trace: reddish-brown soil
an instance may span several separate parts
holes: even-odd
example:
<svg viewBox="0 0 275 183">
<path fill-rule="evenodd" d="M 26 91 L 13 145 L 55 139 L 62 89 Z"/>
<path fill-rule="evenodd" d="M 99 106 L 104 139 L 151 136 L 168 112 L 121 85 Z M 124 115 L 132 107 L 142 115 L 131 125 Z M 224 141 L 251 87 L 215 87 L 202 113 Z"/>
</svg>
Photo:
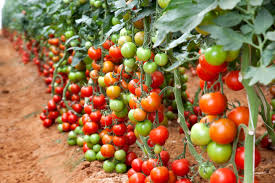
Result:
<svg viewBox="0 0 275 183">
<path fill-rule="evenodd" d="M 102 168 L 102 163 L 96 161 L 91 163 L 83 161 L 83 154 L 81 148 L 67 146 L 66 139 L 67 134 L 58 132 L 55 125 L 48 129 L 43 127 L 39 118 L 39 114 L 50 97 L 50 95 L 45 93 L 46 88 L 41 77 L 39 76 L 35 67 L 32 63 L 24 66 L 20 60 L 20 58 L 7 40 L 0 38 L 0 136 L 0 183 L 13 183 L 17 182 L 32 183 L 76 183 L 83 182 L 102 183 L 123 182 L 127 182 L 127 174 L 105 173 Z M 262 183 L 272 183 L 275 179 L 275 155 L 274 151 L 264 149 L 260 149 L 262 158 L 260 166 L 256 170 L 256 175 Z M 179 135 L 177 124 L 171 124 L 169 141 L 166 145 L 166 149 L 171 153 L 171 157 L 174 158 L 183 150 L 183 143 L 178 139 L 182 139 L 183 135 Z M 246 96 L 244 91 L 234 92 L 225 89 L 229 100 L 239 99 L 242 104 L 246 105 Z M 188 90 L 191 95 L 197 88 L 198 79 L 190 76 L 188 86 Z M 190 154 L 187 154 L 187 159 L 191 160 L 191 164 L 196 164 Z M 141 155 L 141 153 L 136 146 L 130 149 Z M 259 133 L 263 133 L 264 128 L 259 124 Z M 196 182 L 204 182 L 200 180 Z"/>
</svg>

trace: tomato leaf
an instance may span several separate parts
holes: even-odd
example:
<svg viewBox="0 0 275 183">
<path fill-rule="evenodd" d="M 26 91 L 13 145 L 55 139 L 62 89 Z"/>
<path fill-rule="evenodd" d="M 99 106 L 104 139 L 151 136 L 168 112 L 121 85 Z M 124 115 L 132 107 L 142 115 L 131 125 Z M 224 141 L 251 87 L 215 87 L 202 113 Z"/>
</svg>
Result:
<svg viewBox="0 0 275 183">
<path fill-rule="evenodd" d="M 89 17 L 85 15 L 81 15 L 83 16 L 79 19 L 75 20 L 76 24 L 79 24 L 84 23 L 89 26 L 92 22 L 92 19 Z"/>
<path fill-rule="evenodd" d="M 112 33 L 117 32 L 123 28 L 125 23 L 120 23 L 122 24 L 118 24 L 114 26 L 112 26 L 112 27 L 105 35 L 105 37 L 101 44 L 102 44 L 109 38 Z"/>
<path fill-rule="evenodd" d="M 155 25 L 158 30 L 157 39 L 156 44 L 155 42 L 154 47 L 158 46 L 161 44 L 165 37 L 169 32 L 176 32 L 180 31 L 183 33 L 188 33 L 201 23 L 203 19 L 205 14 L 212 10 L 216 8 L 218 4 L 216 0 L 198 0 L 195 2 L 191 0 L 172 0 L 167 8 L 166 12 L 157 20 Z"/>
<path fill-rule="evenodd" d="M 246 79 L 250 79 L 249 85 L 251 86 L 258 82 L 263 84 L 266 85 L 267 85 L 272 82 L 273 79 L 275 79 L 275 65 L 272 65 L 269 67 L 262 66 L 258 67 L 249 66 L 247 70 L 244 75 L 245 80 Z"/>
<path fill-rule="evenodd" d="M 81 62 L 83 55 L 79 52 L 77 50 L 74 56 L 73 55 L 72 64 L 70 65 L 75 66 Z"/>
<path fill-rule="evenodd" d="M 253 30 L 253 29 L 250 25 L 244 24 L 246 25 L 242 25 L 240 28 L 240 29 L 243 34 L 247 34 L 252 32 Z"/>
<path fill-rule="evenodd" d="M 275 31 L 270 32 L 272 31 L 269 31 L 268 33 L 267 31 L 266 38 L 272 41 L 275 41 Z"/>
<path fill-rule="evenodd" d="M 179 39 L 174 40 L 168 44 L 168 46 L 164 49 L 167 50 L 168 50 L 175 47 L 180 44 L 186 41 L 186 38 L 192 34 L 188 33 L 184 33 L 183 35 L 178 38 Z"/>
<path fill-rule="evenodd" d="M 220 26 L 225 27 L 232 27 L 237 25 L 242 21 L 242 17 L 239 13 L 235 12 L 229 12 L 224 14 L 220 16 L 219 16 L 215 19 L 214 20 L 215 23 Z"/>
<path fill-rule="evenodd" d="M 139 20 L 154 13 L 155 12 L 151 9 L 145 8 L 144 10 L 140 11 L 137 17 L 135 17 L 132 21 L 134 22 Z"/>
<path fill-rule="evenodd" d="M 77 35 L 73 36 L 66 41 L 65 44 L 66 45 L 68 45 L 70 41 L 74 40 L 75 39 L 80 38 L 78 37 L 80 36 Z"/>
<path fill-rule="evenodd" d="M 262 54 L 262 58 L 261 62 L 262 60 L 261 64 L 264 66 L 265 66 L 269 65 L 273 58 L 274 60 L 275 58 L 275 42 L 274 42 L 270 44 L 265 48 L 265 49 Z"/>
<path fill-rule="evenodd" d="M 223 45 L 225 50 L 235 50 L 241 48 L 242 44 L 245 42 L 249 42 L 248 38 L 237 32 L 229 28 L 220 27 L 215 25 L 212 25 L 208 26 L 201 26 L 201 29 L 210 33 L 212 38 L 217 39 L 217 44 L 219 45 Z"/>
<path fill-rule="evenodd" d="M 260 6 L 262 4 L 263 0 L 249 0 L 250 5 L 255 6 Z"/>
<path fill-rule="evenodd" d="M 239 0 L 219 0 L 219 7 L 222 9 L 232 9 L 241 1 Z"/>
<path fill-rule="evenodd" d="M 272 16 L 267 9 L 263 8 L 261 8 L 258 13 L 255 19 L 255 25 L 254 23 L 255 32 L 256 34 L 260 34 L 265 32 L 273 23 L 273 21 L 274 21 Z"/>
</svg>

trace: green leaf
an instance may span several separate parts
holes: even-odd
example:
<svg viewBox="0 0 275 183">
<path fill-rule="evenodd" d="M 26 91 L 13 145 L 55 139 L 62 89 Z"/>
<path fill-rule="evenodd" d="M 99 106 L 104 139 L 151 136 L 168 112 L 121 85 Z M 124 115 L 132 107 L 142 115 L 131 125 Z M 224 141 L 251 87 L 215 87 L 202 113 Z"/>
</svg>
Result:
<svg viewBox="0 0 275 183">
<path fill-rule="evenodd" d="M 244 24 L 246 25 L 242 25 L 240 28 L 242 33 L 245 34 L 251 33 L 253 30 L 253 29 L 250 25 Z"/>
<path fill-rule="evenodd" d="M 265 49 L 262 54 L 262 58 L 261 63 L 263 66 L 268 66 L 272 60 L 273 59 L 275 59 L 275 42 L 271 43 L 265 48 Z"/>
<path fill-rule="evenodd" d="M 210 33 L 212 38 L 217 39 L 217 44 L 219 45 L 223 45 L 225 50 L 235 50 L 241 48 L 242 44 L 245 42 L 249 42 L 248 38 L 247 38 L 240 33 L 233 30 L 229 28 L 225 28 L 214 25 L 209 25 L 211 26 L 201 26 L 201 29 Z"/>
<path fill-rule="evenodd" d="M 269 11 L 264 8 L 261 8 L 256 17 L 254 26 L 255 30 L 255 33 L 258 34 L 264 33 L 273 23 L 273 18 L 271 14 L 270 15 Z"/>
<path fill-rule="evenodd" d="M 246 72 L 245 73 L 244 78 L 246 79 L 250 79 L 249 85 L 251 86 L 258 82 L 263 84 L 266 85 L 267 85 L 272 82 L 275 78 L 275 65 L 273 65 L 269 67 L 265 67 L 263 66 L 257 67 L 249 66 Z"/>
<path fill-rule="evenodd" d="M 134 22 L 139 20 L 154 13 L 155 12 L 151 9 L 147 9 L 149 8 L 145 9 L 140 12 L 139 12 L 138 16 L 133 19 L 132 21 Z"/>
<path fill-rule="evenodd" d="M 75 20 L 76 24 L 79 24 L 84 23 L 89 26 L 92 22 L 92 19 L 89 17 L 85 15 L 81 15 L 83 16 L 79 19 Z"/>
<path fill-rule="evenodd" d="M 237 25 L 242 21 L 242 17 L 239 13 L 235 12 L 229 12 L 224 14 L 220 16 L 219 16 L 215 19 L 214 20 L 215 23 L 220 26 L 225 27 L 232 27 Z"/>
<path fill-rule="evenodd" d="M 219 0 L 219 5 L 221 9 L 232 9 L 241 1 L 239 0 Z"/>
<path fill-rule="evenodd" d="M 166 35 L 170 32 L 176 32 L 180 31 L 183 33 L 188 33 L 201 23 L 205 15 L 205 14 L 214 9 L 217 7 L 217 1 L 215 0 L 198 0 L 195 2 L 191 0 L 172 0 L 167 8 L 166 12 L 157 20 L 155 25 L 158 30 L 159 33 L 157 37 L 157 41 L 154 45 L 154 47 L 159 46 L 162 42 Z"/>
<path fill-rule="evenodd" d="M 268 33 L 267 31 L 266 38 L 272 41 L 275 41 L 275 31 L 270 32 L 272 31 L 269 31 Z"/>
<path fill-rule="evenodd" d="M 68 45 L 70 42 L 71 41 L 75 39 L 78 39 L 79 37 L 80 36 L 77 35 L 73 36 L 66 41 L 65 44 L 66 45 Z"/>
<path fill-rule="evenodd" d="M 169 49 L 173 48 L 182 43 L 185 42 L 187 37 L 190 36 L 190 33 L 184 33 L 182 36 L 175 40 L 174 40 L 168 44 L 168 46 L 164 49 L 167 50 L 171 50 Z"/>
<path fill-rule="evenodd" d="M 72 60 L 72 64 L 70 65 L 75 66 L 81 62 L 82 58 L 82 54 L 77 51 L 74 56 Z"/>
<path fill-rule="evenodd" d="M 108 39 L 112 33 L 117 32 L 123 28 L 125 23 L 120 23 L 122 24 L 118 24 L 114 26 L 112 26 L 112 27 L 105 35 L 105 39 L 103 40 L 101 44 L 105 42 L 107 38 Z"/>
<path fill-rule="evenodd" d="M 260 6 L 262 4 L 263 0 L 249 0 L 250 5 L 255 6 Z"/>
</svg>

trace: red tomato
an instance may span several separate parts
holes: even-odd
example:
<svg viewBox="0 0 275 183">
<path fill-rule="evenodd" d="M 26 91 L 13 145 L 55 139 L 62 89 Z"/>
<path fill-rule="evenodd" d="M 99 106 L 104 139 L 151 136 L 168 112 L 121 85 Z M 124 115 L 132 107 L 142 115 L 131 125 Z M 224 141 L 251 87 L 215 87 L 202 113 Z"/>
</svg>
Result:
<svg viewBox="0 0 275 183">
<path fill-rule="evenodd" d="M 144 174 L 140 173 L 136 173 L 132 175 L 129 179 L 129 183 L 144 183 L 146 176 Z"/>
<path fill-rule="evenodd" d="M 139 158 L 137 158 L 133 160 L 131 164 L 131 167 L 137 172 L 141 172 L 142 168 L 143 161 Z"/>
<path fill-rule="evenodd" d="M 163 127 L 162 125 L 150 131 L 149 138 L 150 136 L 151 141 L 155 144 L 164 145 L 169 136 L 169 134 L 168 130 L 164 125 Z"/>
<path fill-rule="evenodd" d="M 106 144 L 102 145 L 102 146 L 100 150 L 101 153 L 104 157 L 109 158 L 113 157 L 115 152 L 115 147 L 113 145 L 109 144 Z"/>
<path fill-rule="evenodd" d="M 207 89 L 210 89 L 214 83 L 215 81 L 216 80 L 212 81 L 207 81 L 207 87 L 206 85 Z M 216 83 L 213 87 L 214 90 L 217 91 L 220 89 L 220 83 L 218 83 L 220 82 Z M 202 91 L 204 88 L 205 81 L 201 79 L 200 80 L 200 87 Z"/>
<path fill-rule="evenodd" d="M 249 111 L 248 107 L 242 106 L 240 106 L 233 109 L 233 110 L 228 113 L 228 119 L 232 120 L 238 127 L 241 124 L 246 124 L 244 125 L 248 126 L 249 120 Z"/>
<path fill-rule="evenodd" d="M 137 158 L 137 155 L 133 152 L 129 152 L 128 154 L 127 152 L 126 158 L 126 162 L 125 160 L 126 165 L 130 166 L 133 160 Z"/>
<path fill-rule="evenodd" d="M 152 80 L 152 82 L 151 87 L 153 88 L 157 88 L 162 85 L 164 81 L 164 77 L 163 73 L 159 71 L 155 71 L 155 72 L 151 74 Z"/>
<path fill-rule="evenodd" d="M 197 74 L 199 77 L 201 79 L 205 81 L 212 81 L 217 79 L 218 78 L 218 74 L 207 71 L 202 68 L 200 64 L 198 64 L 196 70 Z"/>
<path fill-rule="evenodd" d="M 103 44 L 104 45 L 102 45 L 104 49 L 109 50 L 109 48 L 113 45 L 115 44 L 110 40 L 106 40 Z"/>
<path fill-rule="evenodd" d="M 234 173 L 231 169 L 227 168 L 219 168 L 221 169 L 217 169 L 211 176 L 210 179 L 210 183 L 236 183 L 236 177 Z"/>
<path fill-rule="evenodd" d="M 203 112 L 210 115 L 216 115 L 221 114 L 225 111 L 227 104 L 227 100 L 226 96 L 219 92 L 214 92 L 212 93 L 207 93 L 202 96 L 199 101 L 199 106 L 202 112 Z"/>
<path fill-rule="evenodd" d="M 125 124 L 115 124 L 117 125 L 113 125 L 112 129 L 115 135 L 121 136 L 124 135 L 124 134 L 127 130 L 127 128 Z"/>
<path fill-rule="evenodd" d="M 175 175 L 180 176 L 185 176 L 189 171 L 189 162 L 185 159 L 178 159 L 180 160 L 175 160 L 172 164 L 172 171 L 173 171 Z"/>
<path fill-rule="evenodd" d="M 66 122 L 62 124 L 62 129 L 64 132 L 68 132 L 70 129 L 70 124 Z"/>
<path fill-rule="evenodd" d="M 236 150 L 235 161 L 237 168 L 241 170 L 244 170 L 244 166 L 245 154 L 245 148 L 243 147 L 238 147 Z M 261 158 L 260 152 L 255 148 L 255 168 L 259 165 Z"/>
<path fill-rule="evenodd" d="M 191 179 L 184 178 L 183 179 L 177 180 L 176 183 L 193 183 L 189 180 Z"/>
<path fill-rule="evenodd" d="M 244 88 L 244 87 L 240 81 L 239 80 L 240 74 L 239 76 L 240 71 L 232 71 L 228 73 L 225 78 L 225 82 L 228 87 L 229 88 L 235 91 L 238 91 Z"/>
<path fill-rule="evenodd" d="M 50 101 L 49 99 L 48 105 L 48 109 L 49 111 L 53 111 L 57 109 L 57 107 L 55 101 L 51 99 Z"/>
<path fill-rule="evenodd" d="M 170 156 L 168 151 L 161 151 L 160 154 L 160 156 L 164 166 L 167 166 L 170 159 Z"/>
<path fill-rule="evenodd" d="M 121 147 L 126 145 L 126 137 L 124 136 L 114 136 L 113 138 L 113 142 L 115 146 Z"/>
<path fill-rule="evenodd" d="M 109 54 L 112 58 L 117 59 L 122 59 L 123 57 L 121 53 L 121 52 L 120 48 L 114 45 L 112 46 L 111 46 L 109 50 Z"/>
<path fill-rule="evenodd" d="M 98 124 L 94 122 L 86 122 L 83 127 L 83 131 L 84 133 L 89 135 L 97 132 L 98 130 Z"/>
<path fill-rule="evenodd" d="M 80 113 L 82 112 L 82 106 L 79 104 L 74 104 L 73 103 L 72 108 L 75 112 Z"/>
<path fill-rule="evenodd" d="M 130 145 L 134 144 L 136 141 L 136 137 L 133 131 L 129 131 L 131 132 L 127 132 L 126 136 L 125 134 L 126 138 L 127 144 Z"/>
<path fill-rule="evenodd" d="M 155 167 L 156 167 L 157 163 L 157 160 L 151 159 L 148 160 L 143 162 L 142 167 L 142 172 L 146 175 L 150 175 L 151 170 Z"/>
<path fill-rule="evenodd" d="M 90 149 L 85 141 L 83 144 L 83 148 L 82 149 L 84 153 L 88 150 Z"/>
<path fill-rule="evenodd" d="M 133 94 L 135 94 L 135 89 L 138 88 L 139 84 L 138 86 L 139 80 L 137 79 L 132 79 L 128 84 L 128 90 Z"/>
<path fill-rule="evenodd" d="M 105 97 L 102 93 L 101 95 L 95 96 L 93 98 L 93 104 L 95 108 L 101 107 L 101 106 L 105 104 L 106 100 L 105 101 Z"/>
<path fill-rule="evenodd" d="M 164 183 L 168 182 L 169 178 L 169 173 L 168 168 L 167 168 L 163 166 L 161 167 L 157 167 L 153 168 L 151 172 L 150 173 L 151 180 L 155 183 Z"/>
<path fill-rule="evenodd" d="M 110 115 L 106 116 L 102 116 L 100 120 L 100 123 L 102 127 L 109 126 L 112 124 L 112 116 Z"/>
<path fill-rule="evenodd" d="M 43 121 L 43 126 L 47 128 L 51 126 L 53 122 L 51 119 L 46 119 L 44 120 Z"/>
<path fill-rule="evenodd" d="M 91 59 L 96 61 L 100 59 L 101 57 L 101 49 L 100 48 L 96 49 L 94 47 L 90 47 L 88 50 L 88 54 Z"/>
<path fill-rule="evenodd" d="M 155 111 L 160 107 L 161 103 L 161 97 L 155 92 L 151 92 L 150 95 L 145 98 L 144 97 L 141 101 L 141 105 L 143 109 L 147 112 L 153 112 Z"/>
<path fill-rule="evenodd" d="M 89 116 L 90 116 L 90 118 L 92 121 L 97 123 L 100 122 L 102 116 L 100 110 L 96 110 L 96 111 L 91 112 Z"/>
<path fill-rule="evenodd" d="M 127 174 L 128 176 L 129 179 L 133 174 L 138 173 L 132 168 L 130 169 L 129 169 Z"/>
<path fill-rule="evenodd" d="M 199 62 L 201 66 L 205 71 L 213 73 L 217 73 L 224 72 L 226 70 L 227 64 L 225 61 L 223 64 L 217 66 L 209 64 L 205 59 L 205 56 L 204 55 L 200 55 L 199 60 Z"/>
</svg>

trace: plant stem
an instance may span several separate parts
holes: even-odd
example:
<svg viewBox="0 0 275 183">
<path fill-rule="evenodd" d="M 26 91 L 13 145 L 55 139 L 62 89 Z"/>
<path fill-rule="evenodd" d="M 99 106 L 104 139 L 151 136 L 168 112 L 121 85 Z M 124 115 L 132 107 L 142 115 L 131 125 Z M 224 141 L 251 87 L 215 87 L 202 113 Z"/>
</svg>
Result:
<svg viewBox="0 0 275 183">
<path fill-rule="evenodd" d="M 249 86 L 249 80 L 243 78 L 242 83 L 246 90 L 247 94 L 248 103 L 249 111 L 249 122 L 248 129 L 246 133 L 245 144 L 245 155 L 244 176 L 244 183 L 254 183 L 254 179 L 255 149 L 255 135 L 257 123 L 258 115 L 258 108 L 260 104 L 260 102 L 253 86 Z M 242 57 L 241 69 L 242 75 L 244 75 L 246 70 L 250 64 L 251 62 L 251 49 L 250 45 L 245 44 L 243 48 Z"/>
</svg>

